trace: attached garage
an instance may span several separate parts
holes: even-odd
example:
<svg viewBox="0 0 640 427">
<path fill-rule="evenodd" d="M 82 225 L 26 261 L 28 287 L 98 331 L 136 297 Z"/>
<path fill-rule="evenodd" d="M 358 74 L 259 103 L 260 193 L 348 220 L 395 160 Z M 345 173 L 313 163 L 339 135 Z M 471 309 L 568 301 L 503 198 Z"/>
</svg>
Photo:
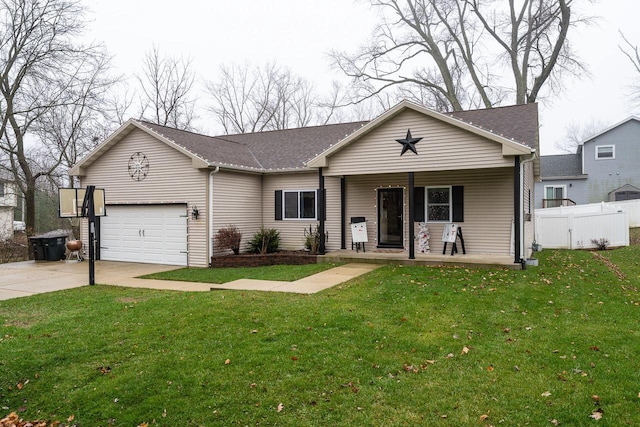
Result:
<svg viewBox="0 0 640 427">
<path fill-rule="evenodd" d="M 107 205 L 107 216 L 101 218 L 99 231 L 100 259 L 104 260 L 176 265 L 184 266 L 188 265 L 187 234 L 187 206 L 183 204 L 168 204 L 164 205 Z"/>
</svg>

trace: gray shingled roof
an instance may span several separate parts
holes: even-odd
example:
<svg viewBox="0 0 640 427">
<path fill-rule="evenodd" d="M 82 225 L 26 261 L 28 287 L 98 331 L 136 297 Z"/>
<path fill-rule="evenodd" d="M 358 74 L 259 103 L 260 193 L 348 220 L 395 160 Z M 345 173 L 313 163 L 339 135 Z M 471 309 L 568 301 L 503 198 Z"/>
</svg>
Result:
<svg viewBox="0 0 640 427">
<path fill-rule="evenodd" d="M 446 114 L 475 126 L 531 147 L 537 149 L 537 144 L 539 133 L 538 109 L 535 103 L 525 104 L 487 109 L 483 109 L 453 112 Z"/>
<path fill-rule="evenodd" d="M 199 134 L 158 125 L 148 122 L 140 121 L 141 124 L 195 154 L 201 157 L 212 164 L 241 166 L 246 168 L 263 169 L 262 166 L 252 153 L 249 147 L 245 144 L 214 137 Z"/>
<path fill-rule="evenodd" d="M 243 143 L 248 145 L 253 153 L 258 158 L 265 169 L 270 170 L 303 168 L 304 163 L 340 141 L 367 123 L 368 122 L 352 122 L 348 123 L 282 130 L 256 133 L 221 136 L 217 137 L 230 141 Z"/>
<path fill-rule="evenodd" d="M 541 178 L 550 177 L 576 177 L 582 175 L 582 163 L 580 154 L 565 154 L 561 155 L 556 155 L 540 156 Z"/>
<path fill-rule="evenodd" d="M 364 121 L 253 133 L 215 136 L 208 136 L 140 121 L 142 125 L 161 135 L 205 160 L 212 165 L 229 166 L 265 171 L 288 170 L 305 168 L 305 163 L 369 122 Z M 538 134 L 538 123 L 537 104 L 526 104 L 507 107 L 446 113 L 450 116 L 533 148 L 537 148 Z"/>
</svg>

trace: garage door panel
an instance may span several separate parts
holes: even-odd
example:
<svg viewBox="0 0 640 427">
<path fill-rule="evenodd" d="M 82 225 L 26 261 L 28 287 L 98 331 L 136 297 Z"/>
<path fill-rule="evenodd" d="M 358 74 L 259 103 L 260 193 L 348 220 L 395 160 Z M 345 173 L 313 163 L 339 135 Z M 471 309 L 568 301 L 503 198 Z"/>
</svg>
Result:
<svg viewBox="0 0 640 427">
<path fill-rule="evenodd" d="M 187 265 L 187 218 L 185 205 L 152 205 L 144 206 L 109 206 L 107 210 L 107 216 L 101 219 L 101 259 L 106 260 L 141 262 L 177 265 Z"/>
</svg>

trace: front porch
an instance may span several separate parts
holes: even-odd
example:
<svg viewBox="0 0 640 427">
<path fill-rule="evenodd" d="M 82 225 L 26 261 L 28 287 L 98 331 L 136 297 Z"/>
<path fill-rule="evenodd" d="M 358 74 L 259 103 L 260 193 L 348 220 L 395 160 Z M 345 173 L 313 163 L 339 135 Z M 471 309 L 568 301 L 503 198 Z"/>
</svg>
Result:
<svg viewBox="0 0 640 427">
<path fill-rule="evenodd" d="M 408 259 L 408 252 L 404 250 L 395 250 L 379 249 L 375 248 L 366 252 L 358 252 L 344 249 L 332 251 L 318 257 L 318 262 L 343 262 L 347 263 L 358 262 L 363 262 L 377 264 L 394 264 L 416 266 L 453 266 L 473 268 L 492 268 L 496 267 L 512 269 L 522 269 L 521 263 L 514 263 L 514 257 L 510 255 L 478 254 L 464 254 L 458 253 L 453 255 L 434 252 L 428 253 L 415 253 L 415 259 Z"/>
</svg>

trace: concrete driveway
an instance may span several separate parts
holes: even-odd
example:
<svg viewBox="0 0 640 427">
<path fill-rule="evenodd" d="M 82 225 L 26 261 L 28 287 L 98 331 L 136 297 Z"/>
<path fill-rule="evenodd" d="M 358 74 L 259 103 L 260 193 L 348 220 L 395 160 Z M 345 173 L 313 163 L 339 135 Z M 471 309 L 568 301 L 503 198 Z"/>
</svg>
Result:
<svg viewBox="0 0 640 427">
<path fill-rule="evenodd" d="M 80 262 L 71 261 L 47 262 L 43 261 L 27 261 L 14 263 L 0 264 L 0 300 L 4 300 L 41 293 L 73 288 L 88 285 L 89 281 L 88 274 L 89 261 Z M 208 291 L 212 288 L 209 284 L 185 282 L 137 279 L 137 276 L 181 268 L 176 266 L 103 261 L 96 262 L 95 279 L 96 283 L 103 284 L 160 289 L 192 291 Z"/>
<path fill-rule="evenodd" d="M 136 263 L 101 261 L 96 261 L 95 281 L 99 284 L 165 290 L 190 291 L 209 291 L 214 289 L 267 291 L 312 294 L 334 286 L 371 271 L 381 266 L 376 264 L 352 263 L 336 267 L 292 282 L 244 279 L 237 280 L 223 284 L 217 284 L 160 280 L 138 279 L 138 276 L 181 268 L 176 266 Z M 16 263 L 0 264 L 0 300 L 4 300 L 89 285 L 88 262 L 66 261 L 53 262 L 37 261 L 26 261 Z"/>
</svg>

